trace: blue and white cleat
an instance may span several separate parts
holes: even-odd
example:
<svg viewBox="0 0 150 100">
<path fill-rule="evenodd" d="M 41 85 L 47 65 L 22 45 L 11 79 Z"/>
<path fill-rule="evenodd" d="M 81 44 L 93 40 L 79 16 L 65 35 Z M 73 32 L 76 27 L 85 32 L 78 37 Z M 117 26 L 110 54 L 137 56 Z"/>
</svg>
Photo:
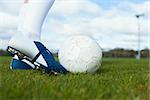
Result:
<svg viewBox="0 0 150 100">
<path fill-rule="evenodd" d="M 53 55 L 42 43 L 38 42 L 34 41 L 36 42 L 34 42 L 37 47 L 39 51 L 40 55 L 42 55 L 42 56 L 47 64 L 48 65 L 44 67 L 45 71 L 47 72 L 48 71 L 52 71 L 57 73 L 66 74 L 69 72 L 59 63 L 55 60 Z"/>
<path fill-rule="evenodd" d="M 55 60 L 51 52 L 40 42 L 33 41 L 24 35 L 22 34 L 16 34 L 15 36 L 11 38 L 8 44 L 8 46 L 7 51 L 11 53 L 13 58 L 10 65 L 11 67 L 11 69 L 38 69 L 44 71 L 46 73 L 57 73 L 66 74 L 68 71 L 59 63 Z"/>
<path fill-rule="evenodd" d="M 10 69 L 15 70 L 29 70 L 35 68 L 35 65 L 24 59 L 22 60 L 19 59 L 17 55 L 14 55 L 14 56 L 11 61 L 10 65 Z"/>
<path fill-rule="evenodd" d="M 42 72 L 48 73 L 52 73 L 56 74 L 60 73 L 61 74 L 65 74 L 69 72 L 61 65 L 61 64 L 56 61 L 55 60 L 52 53 L 41 43 L 39 42 L 34 41 L 35 45 L 37 48 L 39 52 L 36 56 L 32 59 L 20 51 L 10 46 L 8 46 L 7 51 L 11 53 L 12 55 L 13 56 L 14 56 L 11 62 L 10 67 L 12 69 L 22 69 L 26 70 L 31 69 L 38 69 L 42 70 Z M 46 66 L 37 62 L 37 59 L 41 56 L 42 56 L 46 63 Z"/>
</svg>

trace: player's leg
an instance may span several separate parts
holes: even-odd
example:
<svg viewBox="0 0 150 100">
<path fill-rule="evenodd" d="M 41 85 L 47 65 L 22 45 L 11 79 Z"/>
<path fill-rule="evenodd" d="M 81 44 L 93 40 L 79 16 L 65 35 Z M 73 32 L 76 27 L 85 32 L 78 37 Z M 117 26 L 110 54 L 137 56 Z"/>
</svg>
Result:
<svg viewBox="0 0 150 100">
<path fill-rule="evenodd" d="M 25 0 L 20 11 L 19 18 L 18 33 L 10 40 L 9 45 L 15 47 L 17 49 L 29 52 L 33 52 L 30 54 L 34 54 L 32 55 L 33 57 L 39 52 L 35 49 L 34 44 L 35 43 L 31 42 L 29 43 L 32 44 L 33 44 L 33 48 L 27 47 L 30 44 L 27 44 L 29 41 L 28 39 L 23 40 L 23 39 L 28 37 L 29 38 L 34 41 L 40 40 L 41 30 L 41 28 L 43 24 L 43 22 L 49 10 L 53 4 L 55 0 Z M 42 64 L 46 65 L 46 64 L 43 58 L 40 56 L 37 60 Z M 15 67 L 11 66 L 11 68 L 16 68 L 18 67 L 14 66 Z M 17 60 L 14 56 L 14 60 L 15 59 L 13 62 Z M 13 65 L 18 64 L 20 63 L 16 63 L 14 64 L 10 64 Z M 20 38 L 22 37 L 24 37 L 21 41 Z M 19 66 L 18 68 L 19 69 Z"/>
<path fill-rule="evenodd" d="M 20 19 L 19 23 L 20 23 L 18 27 L 18 31 L 20 35 L 16 35 L 16 38 L 15 36 L 13 40 L 12 38 L 10 43 L 12 43 L 12 39 L 14 43 L 13 42 L 13 46 L 14 44 L 20 46 L 19 48 L 22 48 L 22 50 L 28 50 L 30 53 L 30 51 L 34 52 L 34 53 L 32 53 L 34 57 L 36 53 L 37 55 L 37 52 L 38 51 L 30 49 L 29 49 L 23 46 L 23 43 L 22 45 L 20 44 L 28 41 L 21 41 L 19 42 L 17 38 L 25 36 L 24 38 L 28 38 L 27 37 L 34 41 L 36 41 L 40 40 L 41 33 L 41 29 L 45 18 L 48 13 L 49 10 L 52 6 L 55 0 L 25 0 L 22 8 L 20 12 Z M 23 33 L 23 35 L 20 34 Z M 36 52 L 35 52 L 33 51 L 36 51 Z"/>
<path fill-rule="evenodd" d="M 55 0 L 46 0 L 48 1 L 42 0 L 26 0 L 24 6 L 21 11 L 20 16 L 20 23 L 18 29 L 19 32 L 23 33 L 23 35 L 19 34 L 12 38 L 9 43 L 9 47 L 8 51 L 12 51 L 14 53 L 16 52 L 20 59 L 14 59 L 11 64 L 12 66 L 10 67 L 15 68 L 24 69 L 28 67 L 30 68 L 36 67 L 34 66 L 30 66 L 30 64 L 33 64 L 37 62 L 37 63 L 42 65 L 45 66 L 44 69 L 60 73 L 65 73 L 67 72 L 65 68 L 57 62 L 55 60 L 52 54 L 46 48 L 46 47 L 39 42 L 34 42 L 31 40 L 38 40 L 40 39 L 41 29 L 43 22 L 46 16 L 54 1 Z M 24 56 L 22 57 L 21 57 L 23 53 Z M 20 65 L 23 66 L 25 67 L 20 67 Z M 21 55 L 18 54 L 22 53 Z M 30 59 L 26 58 L 29 57 Z M 25 60 L 25 61 L 22 60 L 26 59 Z M 29 63 L 26 62 L 29 61 Z"/>
<path fill-rule="evenodd" d="M 19 22 L 18 31 L 24 34 L 30 38 L 34 40 L 40 40 L 41 33 L 41 29 L 45 18 L 48 13 L 49 10 L 52 6 L 55 0 L 25 0 L 25 1 L 20 12 L 20 16 L 19 17 L 20 21 Z"/>
</svg>

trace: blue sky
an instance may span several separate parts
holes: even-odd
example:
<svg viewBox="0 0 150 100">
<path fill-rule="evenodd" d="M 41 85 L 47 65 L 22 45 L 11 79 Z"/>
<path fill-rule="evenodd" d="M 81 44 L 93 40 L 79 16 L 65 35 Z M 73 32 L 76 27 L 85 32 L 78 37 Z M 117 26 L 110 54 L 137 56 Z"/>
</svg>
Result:
<svg viewBox="0 0 150 100">
<path fill-rule="evenodd" d="M 60 46 L 63 41 L 68 37 L 75 34 L 82 34 L 89 35 L 96 39 L 102 48 L 106 49 L 110 49 L 118 47 L 128 49 L 137 49 L 137 20 L 134 15 L 136 14 L 143 13 L 145 14 L 145 17 L 141 18 L 140 22 L 141 24 L 141 48 L 145 48 L 149 47 L 149 34 L 148 23 L 150 22 L 149 17 L 150 10 L 148 5 L 150 4 L 150 0 L 56 0 L 45 21 L 42 30 L 42 40 L 45 45 L 50 49 L 59 49 Z M 10 1 L 2 0 L 0 2 L 0 21 L 5 21 L 5 26 L 4 24 L 0 24 L 0 48 L 6 48 L 7 44 L 7 43 L 12 36 L 15 35 L 16 30 L 17 26 L 18 13 L 22 3 L 22 0 L 14 0 Z"/>
<path fill-rule="evenodd" d="M 132 2 L 132 3 L 142 3 L 145 2 L 146 0 L 92 0 L 94 2 L 100 5 L 100 6 L 103 7 L 104 9 L 110 9 L 112 7 L 120 3 L 120 2 L 123 2 L 126 1 L 126 2 Z M 147 1 L 148 1 L 148 0 Z"/>
<path fill-rule="evenodd" d="M 116 5 L 123 0 L 94 0 L 92 1 L 98 4 L 105 9 L 108 9 L 114 6 L 115 5 Z"/>
</svg>

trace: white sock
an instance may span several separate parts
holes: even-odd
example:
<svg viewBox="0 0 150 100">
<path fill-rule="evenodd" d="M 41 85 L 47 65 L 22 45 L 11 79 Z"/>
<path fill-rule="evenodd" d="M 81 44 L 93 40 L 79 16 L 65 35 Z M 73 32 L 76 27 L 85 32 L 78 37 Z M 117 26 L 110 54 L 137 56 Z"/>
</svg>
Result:
<svg viewBox="0 0 150 100">
<path fill-rule="evenodd" d="M 20 18 L 18 29 L 18 31 L 24 34 L 30 38 L 30 39 L 35 40 L 40 40 L 41 33 L 41 29 L 45 18 L 49 10 L 53 4 L 55 0 L 29 0 L 28 3 L 24 3 L 20 12 L 20 14 L 19 18 L 20 16 L 19 20 Z"/>
</svg>

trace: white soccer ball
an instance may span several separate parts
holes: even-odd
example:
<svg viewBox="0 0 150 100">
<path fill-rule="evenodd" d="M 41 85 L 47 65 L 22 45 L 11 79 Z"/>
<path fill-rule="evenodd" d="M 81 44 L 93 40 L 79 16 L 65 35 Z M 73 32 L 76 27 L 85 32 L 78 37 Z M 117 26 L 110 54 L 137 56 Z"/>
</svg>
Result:
<svg viewBox="0 0 150 100">
<path fill-rule="evenodd" d="M 102 52 L 101 48 L 96 41 L 88 36 L 82 35 L 78 35 L 71 37 L 66 40 L 62 45 L 58 53 L 59 60 L 62 65 L 69 71 L 74 73 L 87 72 L 94 72 L 99 68 L 101 64 Z"/>
</svg>

